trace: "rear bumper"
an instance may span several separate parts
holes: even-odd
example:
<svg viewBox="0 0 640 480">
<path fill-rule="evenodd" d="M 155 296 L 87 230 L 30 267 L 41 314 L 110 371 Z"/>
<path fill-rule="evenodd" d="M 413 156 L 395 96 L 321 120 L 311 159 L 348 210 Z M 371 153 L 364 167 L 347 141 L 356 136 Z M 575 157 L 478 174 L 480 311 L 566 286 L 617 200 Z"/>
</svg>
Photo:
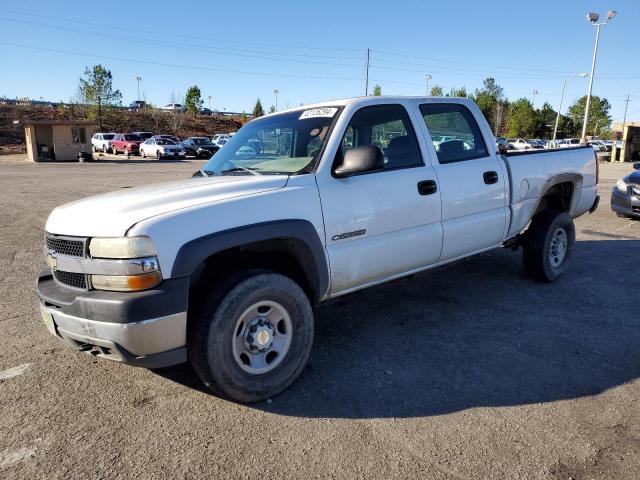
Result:
<svg viewBox="0 0 640 480">
<path fill-rule="evenodd" d="M 611 196 L 611 209 L 615 212 L 633 217 L 640 218 L 640 198 L 629 194 L 625 194 L 621 192 L 614 186 Z"/>
<path fill-rule="evenodd" d="M 95 356 L 147 368 L 159 368 L 186 362 L 186 346 L 188 280 L 184 279 L 165 280 L 157 289 L 142 292 L 128 293 L 95 291 L 77 292 L 57 284 L 48 270 L 38 277 L 37 288 L 43 319 L 49 331 L 77 349 Z"/>
</svg>

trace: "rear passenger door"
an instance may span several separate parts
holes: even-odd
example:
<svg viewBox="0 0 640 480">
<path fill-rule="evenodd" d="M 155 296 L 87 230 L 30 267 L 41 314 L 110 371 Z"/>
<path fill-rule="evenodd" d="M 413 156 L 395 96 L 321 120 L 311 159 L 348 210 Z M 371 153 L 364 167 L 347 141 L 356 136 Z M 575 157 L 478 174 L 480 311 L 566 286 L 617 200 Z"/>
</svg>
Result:
<svg viewBox="0 0 640 480">
<path fill-rule="evenodd" d="M 331 294 L 343 292 L 421 268 L 438 261 L 442 243 L 442 228 L 440 222 L 440 196 L 431 164 L 422 161 L 427 154 L 421 151 L 414 126 L 404 105 L 396 104 L 380 104 L 361 108 L 355 112 L 342 136 L 341 143 L 331 170 L 342 164 L 343 153 L 354 147 L 364 145 L 376 145 L 383 151 L 385 162 L 384 169 L 343 178 L 336 178 L 330 174 L 316 177 L 319 189 L 325 225 L 326 246 L 331 268 Z"/>
<path fill-rule="evenodd" d="M 491 133 L 485 125 L 479 125 L 474 116 L 481 118 L 481 113 L 475 104 L 466 105 L 461 102 L 424 102 L 418 106 L 424 122 L 423 126 L 432 140 L 433 154 L 436 159 L 435 166 L 440 188 L 442 205 L 443 248 L 440 260 L 444 261 L 499 245 L 503 240 L 507 226 L 508 216 L 508 180 L 503 161 L 496 153 Z"/>
</svg>

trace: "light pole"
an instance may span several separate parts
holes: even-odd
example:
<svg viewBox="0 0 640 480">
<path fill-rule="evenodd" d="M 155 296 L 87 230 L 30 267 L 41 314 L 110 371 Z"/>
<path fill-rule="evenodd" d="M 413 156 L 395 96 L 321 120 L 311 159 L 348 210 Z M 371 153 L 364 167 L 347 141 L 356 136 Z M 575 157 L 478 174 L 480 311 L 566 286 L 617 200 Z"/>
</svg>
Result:
<svg viewBox="0 0 640 480">
<path fill-rule="evenodd" d="M 577 77 L 586 77 L 589 75 L 586 73 L 578 73 L 580 74 L 575 74 L 568 78 L 564 80 L 560 101 L 559 107 L 558 108 L 556 120 L 554 129 L 552 143 L 555 143 L 559 121 L 561 113 L 562 106 L 566 85 L 569 81 Z"/>
<path fill-rule="evenodd" d="M 275 96 L 275 109 L 277 112 L 278 108 L 278 95 L 279 91 L 278 89 L 274 89 L 273 92 Z"/>
<path fill-rule="evenodd" d="M 142 80 L 140 76 L 136 76 L 137 84 L 137 93 L 138 93 L 137 98 L 138 102 L 140 99 L 140 81 Z"/>
<path fill-rule="evenodd" d="M 211 110 L 211 101 L 212 97 L 210 94 L 208 97 L 208 102 L 209 110 Z"/>
<path fill-rule="evenodd" d="M 539 92 L 535 89 L 533 89 L 532 94 L 533 95 L 532 100 L 532 105 L 535 110 L 535 98 L 536 96 Z"/>
<path fill-rule="evenodd" d="M 424 78 L 426 82 L 426 96 L 429 96 L 429 82 L 432 78 L 432 75 L 430 74 L 426 74 L 424 77 Z"/>
<path fill-rule="evenodd" d="M 586 132 L 588 121 L 588 117 L 592 91 L 597 54 L 600 31 L 600 27 L 606 24 L 618 14 L 615 10 L 609 10 L 603 23 L 597 23 L 599 19 L 599 14 L 591 12 L 588 13 L 587 18 L 596 28 L 596 33 L 595 44 L 593 54 L 589 85 L 587 98 L 585 108 L 583 125 L 581 137 L 581 143 L 586 145 Z"/>
</svg>

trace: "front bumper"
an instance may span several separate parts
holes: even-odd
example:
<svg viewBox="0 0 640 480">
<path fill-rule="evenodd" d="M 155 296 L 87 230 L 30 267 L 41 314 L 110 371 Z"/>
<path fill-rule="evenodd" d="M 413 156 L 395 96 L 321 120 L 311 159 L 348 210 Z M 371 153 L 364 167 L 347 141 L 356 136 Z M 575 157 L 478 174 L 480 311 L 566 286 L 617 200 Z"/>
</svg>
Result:
<svg viewBox="0 0 640 480">
<path fill-rule="evenodd" d="M 43 320 L 50 332 L 82 351 L 99 357 L 148 368 L 160 368 L 186 362 L 186 345 L 188 278 L 166 280 L 154 289 L 141 292 L 114 292 L 98 291 L 78 292 L 57 284 L 50 270 L 46 270 L 40 275 L 37 282 L 37 292 L 40 302 Z"/>
<path fill-rule="evenodd" d="M 640 218 L 640 197 L 629 193 L 622 193 L 614 186 L 611 196 L 611 209 L 615 212 L 633 217 Z"/>
</svg>

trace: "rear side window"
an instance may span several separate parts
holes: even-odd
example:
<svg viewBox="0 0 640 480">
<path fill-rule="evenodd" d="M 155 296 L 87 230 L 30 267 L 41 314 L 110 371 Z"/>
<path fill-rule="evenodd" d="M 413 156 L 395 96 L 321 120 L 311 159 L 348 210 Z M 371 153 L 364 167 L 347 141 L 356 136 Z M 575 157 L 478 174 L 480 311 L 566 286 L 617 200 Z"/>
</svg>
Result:
<svg viewBox="0 0 640 480">
<path fill-rule="evenodd" d="M 488 156 L 488 151 L 478 125 L 471 112 L 464 105 L 449 103 L 425 104 L 420 106 L 420 110 L 430 134 L 436 151 L 439 163 L 447 163 L 474 159 Z"/>
<path fill-rule="evenodd" d="M 414 131 L 404 106 L 395 104 L 391 105 L 380 105 L 365 107 L 356 112 L 351 120 L 343 138 L 339 155 L 356 146 L 369 145 L 376 145 L 383 151 L 386 169 L 402 168 L 423 165 Z"/>
</svg>

